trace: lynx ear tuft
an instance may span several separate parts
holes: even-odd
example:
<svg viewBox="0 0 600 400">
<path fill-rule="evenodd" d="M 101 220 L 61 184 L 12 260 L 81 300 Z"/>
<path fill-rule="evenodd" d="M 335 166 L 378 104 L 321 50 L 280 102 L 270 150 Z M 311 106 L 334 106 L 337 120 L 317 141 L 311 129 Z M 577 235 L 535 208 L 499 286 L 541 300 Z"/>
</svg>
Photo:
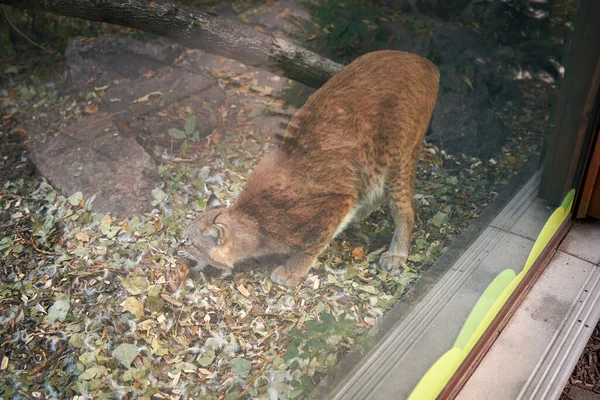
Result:
<svg viewBox="0 0 600 400">
<path fill-rule="evenodd" d="M 225 206 L 217 197 L 214 193 L 211 193 L 207 202 L 205 209 L 205 211 L 208 211 L 212 209 L 223 207 Z"/>
</svg>

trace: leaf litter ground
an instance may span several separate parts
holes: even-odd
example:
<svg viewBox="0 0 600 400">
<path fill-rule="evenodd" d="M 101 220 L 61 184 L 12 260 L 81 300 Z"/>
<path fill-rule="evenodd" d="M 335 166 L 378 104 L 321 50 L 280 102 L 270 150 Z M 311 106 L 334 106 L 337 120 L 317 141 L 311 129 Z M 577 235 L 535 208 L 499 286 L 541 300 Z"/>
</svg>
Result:
<svg viewBox="0 0 600 400">
<path fill-rule="evenodd" d="M 223 278 L 211 271 L 196 273 L 183 261 L 174 256 L 182 226 L 203 210 L 208 184 L 221 198 L 233 203 L 258 159 L 273 145 L 272 141 L 231 116 L 237 109 L 227 102 L 217 111 L 227 130 L 217 130 L 203 140 L 193 136 L 192 121 L 173 126 L 175 144 L 188 140 L 185 148 L 159 155 L 161 183 L 152 191 L 154 211 L 123 220 L 93 211 L 93 201 L 77 193 L 65 197 L 40 178 L 31 177 L 30 173 L 4 176 L 0 196 L 0 398 L 143 398 L 168 399 L 191 398 L 304 398 L 345 352 L 357 345 L 370 346 L 370 329 L 485 207 L 531 156 L 539 155 L 548 120 L 550 85 L 536 81 L 521 81 L 526 107 L 495 110 L 503 117 L 509 131 L 508 141 L 500 155 L 486 161 L 462 155 L 450 155 L 427 143 L 420 158 L 415 196 L 418 208 L 409 261 L 400 271 L 386 272 L 374 263 L 390 241 L 393 225 L 381 208 L 360 226 L 352 226 L 331 244 L 303 284 L 292 290 L 271 283 L 268 266 L 256 266 Z M 66 120 L 97 110 L 86 100 L 97 101 L 92 93 L 85 99 L 59 97 L 50 86 L 14 84 L 2 92 L 3 127 L 0 135 L 3 143 L 19 143 L 21 127 L 15 124 L 13 115 L 33 115 L 44 107 L 60 107 Z M 229 93 L 263 103 L 272 112 L 285 114 L 284 101 L 274 98 L 267 87 L 253 88 L 252 76 L 228 78 L 225 69 L 212 71 Z M 27 162 L 3 145 L 0 169 L 4 175 L 19 165 L 27 172 Z M 194 153 L 203 164 L 191 160 Z"/>
</svg>

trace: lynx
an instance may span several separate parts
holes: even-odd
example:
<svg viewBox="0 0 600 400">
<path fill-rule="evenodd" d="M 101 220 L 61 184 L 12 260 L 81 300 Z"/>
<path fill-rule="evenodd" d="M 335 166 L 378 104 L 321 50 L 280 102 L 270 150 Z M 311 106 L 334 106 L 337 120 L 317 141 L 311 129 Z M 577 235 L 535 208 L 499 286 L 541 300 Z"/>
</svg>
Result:
<svg viewBox="0 0 600 400">
<path fill-rule="evenodd" d="M 439 71 L 430 61 L 414 54 L 397 51 L 376 51 L 360 57 L 344 68 L 311 96 L 292 118 L 276 149 L 267 154 L 256 166 L 238 198 L 228 209 L 212 194 L 205 211 L 194 221 L 183 229 L 182 252 L 202 265 L 209 265 L 231 271 L 237 263 L 273 254 L 282 255 L 286 261 L 271 272 L 271 280 L 278 284 L 293 288 L 302 282 L 322 251 L 352 221 L 363 221 L 383 200 L 388 200 L 395 227 L 389 250 L 381 254 L 379 265 L 388 270 L 400 267 L 407 259 L 415 213 L 413 197 L 417 161 L 436 101 L 439 87 Z"/>
</svg>

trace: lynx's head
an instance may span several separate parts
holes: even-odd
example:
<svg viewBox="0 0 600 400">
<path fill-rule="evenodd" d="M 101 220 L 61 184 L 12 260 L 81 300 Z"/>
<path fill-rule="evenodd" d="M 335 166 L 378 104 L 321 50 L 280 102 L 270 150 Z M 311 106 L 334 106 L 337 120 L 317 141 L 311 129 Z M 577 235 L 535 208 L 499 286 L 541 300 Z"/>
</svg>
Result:
<svg viewBox="0 0 600 400">
<path fill-rule="evenodd" d="M 211 193 L 205 211 L 191 223 L 184 227 L 182 235 L 182 243 L 180 254 L 195 260 L 200 268 L 209 265 L 222 269 L 232 269 L 236 263 L 263 254 L 264 250 L 261 246 L 260 234 L 251 220 L 241 215 L 232 216 L 230 209 L 226 208 L 215 195 Z"/>
</svg>

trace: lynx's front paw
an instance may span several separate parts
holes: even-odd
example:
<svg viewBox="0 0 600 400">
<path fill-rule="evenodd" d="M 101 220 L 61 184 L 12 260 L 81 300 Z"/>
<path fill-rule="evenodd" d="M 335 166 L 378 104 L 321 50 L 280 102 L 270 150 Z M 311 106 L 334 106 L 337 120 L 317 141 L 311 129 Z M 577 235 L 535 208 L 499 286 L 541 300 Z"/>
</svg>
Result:
<svg viewBox="0 0 600 400">
<path fill-rule="evenodd" d="M 388 252 L 384 252 L 381 256 L 379 261 L 379 265 L 384 269 L 390 271 L 395 269 L 399 269 L 402 265 L 407 259 L 407 255 L 393 254 Z"/>
<path fill-rule="evenodd" d="M 292 288 L 297 286 L 302 282 L 302 278 L 291 272 L 284 267 L 283 266 L 279 266 L 272 271 L 271 275 L 271 279 L 273 282 L 283 286 L 290 287 Z"/>
</svg>

